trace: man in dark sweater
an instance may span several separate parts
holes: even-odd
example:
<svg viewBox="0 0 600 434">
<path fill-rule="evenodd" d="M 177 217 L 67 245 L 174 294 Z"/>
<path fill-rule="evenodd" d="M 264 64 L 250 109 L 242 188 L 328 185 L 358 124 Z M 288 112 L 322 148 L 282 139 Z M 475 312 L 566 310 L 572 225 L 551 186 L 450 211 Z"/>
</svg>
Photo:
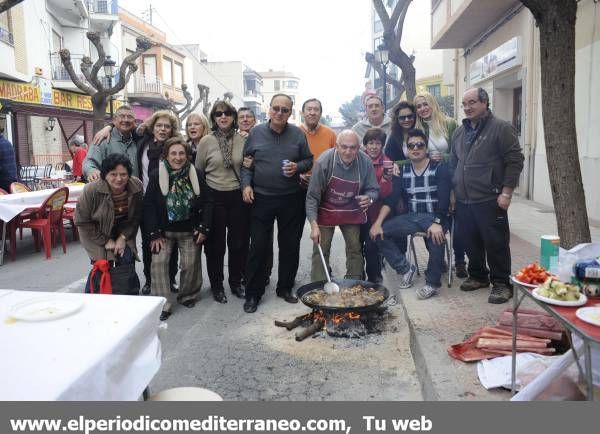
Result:
<svg viewBox="0 0 600 434">
<path fill-rule="evenodd" d="M 10 142 L 3 135 L 4 130 L 0 126 L 0 188 L 9 191 L 10 189 L 10 184 L 17 181 L 17 171 L 14 148 Z"/>
<path fill-rule="evenodd" d="M 242 167 L 241 176 L 244 202 L 252 204 L 252 212 L 250 234 L 251 242 L 246 273 L 246 300 L 243 310 L 248 313 L 255 312 L 259 302 L 265 291 L 266 270 L 264 265 L 267 254 L 269 235 L 273 229 L 274 220 L 277 219 L 278 229 L 279 264 L 278 272 L 277 295 L 290 303 L 297 303 L 297 298 L 291 294 L 299 263 L 299 249 L 305 218 L 305 195 L 299 184 L 299 174 L 311 170 L 313 158 L 302 129 L 287 123 L 293 104 L 292 98 L 284 94 L 275 94 L 271 100 L 269 112 L 270 119 L 267 123 L 256 126 L 250 132 L 244 147 L 244 156 L 252 156 L 254 163 L 251 168 Z"/>
<path fill-rule="evenodd" d="M 511 202 L 513 190 L 517 186 L 524 159 L 516 132 L 512 125 L 495 117 L 489 109 L 489 96 L 483 88 L 471 88 L 464 93 L 462 105 L 466 117 L 460 127 L 453 134 L 450 161 L 450 169 L 453 173 L 453 182 L 457 203 L 457 220 L 460 224 L 460 232 L 464 238 L 469 259 L 468 272 L 470 277 L 462 283 L 460 290 L 470 291 L 488 287 L 491 280 L 492 288 L 487 302 L 497 304 L 507 302 L 513 295 L 512 286 L 509 279 L 511 271 L 510 236 L 507 211 Z"/>
<path fill-rule="evenodd" d="M 399 249 L 395 239 L 419 232 L 426 232 L 430 241 L 428 250 L 429 254 L 428 265 L 425 274 L 425 286 L 416 290 L 417 298 L 422 299 L 429 298 L 437 293 L 441 284 L 445 238 L 446 219 L 450 201 L 451 179 L 446 163 L 430 160 L 427 155 L 427 138 L 420 129 L 413 129 L 408 132 L 407 146 L 409 163 L 403 165 L 400 176 L 394 178 L 392 195 L 385 199 L 378 217 L 370 229 L 370 237 L 377 242 L 378 248 L 392 268 L 402 275 L 400 289 L 412 286 L 416 267 L 408 262 L 405 254 Z M 408 213 L 400 214 L 386 220 L 389 215 L 397 214 L 404 206 L 405 197 L 408 204 Z"/>
</svg>

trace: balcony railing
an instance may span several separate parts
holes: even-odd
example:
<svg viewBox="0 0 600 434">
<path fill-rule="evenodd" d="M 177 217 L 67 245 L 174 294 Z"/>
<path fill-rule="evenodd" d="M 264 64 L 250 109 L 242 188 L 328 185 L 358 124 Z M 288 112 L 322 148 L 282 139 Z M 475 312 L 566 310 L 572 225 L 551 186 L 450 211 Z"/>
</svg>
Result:
<svg viewBox="0 0 600 434">
<path fill-rule="evenodd" d="M 148 76 L 141 74 L 134 74 L 127 88 L 129 93 L 138 94 L 154 94 L 163 95 L 163 86 L 162 82 L 160 78 L 155 76 Z"/>
<path fill-rule="evenodd" d="M 13 45 L 14 45 L 14 41 L 12 33 L 10 32 L 6 29 L 2 27 L 0 27 L 0 41 L 2 41 L 8 44 Z"/>
<path fill-rule="evenodd" d="M 63 65 L 59 55 L 57 54 L 51 54 L 51 62 L 52 80 L 72 81 L 67 70 Z M 85 82 L 85 78 L 80 70 L 81 59 L 85 56 L 82 54 L 71 54 L 71 62 L 76 73 L 79 78 Z"/>
<path fill-rule="evenodd" d="M 90 13 L 95 14 L 118 15 L 118 0 L 88 0 L 88 9 Z"/>
</svg>

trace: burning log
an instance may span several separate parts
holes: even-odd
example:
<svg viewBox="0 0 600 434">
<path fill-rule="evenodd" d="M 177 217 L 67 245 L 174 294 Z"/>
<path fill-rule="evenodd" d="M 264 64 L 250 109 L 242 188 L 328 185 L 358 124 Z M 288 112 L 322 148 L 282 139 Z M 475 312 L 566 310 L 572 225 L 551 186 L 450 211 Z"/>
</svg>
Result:
<svg viewBox="0 0 600 434">
<path fill-rule="evenodd" d="M 313 323 L 301 331 L 297 332 L 295 337 L 296 341 L 301 341 L 323 329 L 325 322 L 323 319 L 316 319 Z"/>
<path fill-rule="evenodd" d="M 291 321 L 281 321 L 275 320 L 274 322 L 275 326 L 282 327 L 284 327 L 289 331 L 299 326 L 305 321 L 310 320 L 312 316 L 312 312 L 308 314 L 300 315 L 293 320 Z"/>
</svg>

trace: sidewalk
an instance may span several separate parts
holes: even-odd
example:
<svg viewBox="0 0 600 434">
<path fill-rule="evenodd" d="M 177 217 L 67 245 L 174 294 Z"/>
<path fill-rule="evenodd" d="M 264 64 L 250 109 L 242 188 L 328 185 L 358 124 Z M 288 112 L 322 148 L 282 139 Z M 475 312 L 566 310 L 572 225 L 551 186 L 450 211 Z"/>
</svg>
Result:
<svg viewBox="0 0 600 434">
<path fill-rule="evenodd" d="M 416 240 L 418 260 L 421 270 L 421 276 L 416 279 L 413 288 L 398 290 L 399 280 L 397 274 L 386 269 L 385 284 L 391 291 L 396 293 L 409 324 L 411 349 L 425 400 L 510 400 L 510 393 L 502 388 L 488 391 L 481 386 L 477 373 L 477 363 L 463 363 L 450 358 L 447 353 L 447 348 L 451 345 L 462 341 L 480 327 L 495 324 L 501 312 L 507 308 L 510 304 L 494 305 L 487 302 L 489 290 L 480 290 L 472 292 L 465 292 L 458 290 L 462 280 L 455 278 L 450 289 L 444 282 L 439 295 L 427 300 L 418 300 L 414 291 L 424 284 L 423 274 L 427 261 L 427 253 L 421 241 Z M 509 210 L 509 219 L 511 231 L 511 251 L 513 272 L 539 258 L 539 240 L 541 235 L 557 233 L 554 212 L 549 208 L 531 201 L 516 198 Z M 593 241 L 600 241 L 600 228 L 597 224 L 591 228 Z M 523 307 L 535 308 L 535 305 L 524 302 Z"/>
</svg>

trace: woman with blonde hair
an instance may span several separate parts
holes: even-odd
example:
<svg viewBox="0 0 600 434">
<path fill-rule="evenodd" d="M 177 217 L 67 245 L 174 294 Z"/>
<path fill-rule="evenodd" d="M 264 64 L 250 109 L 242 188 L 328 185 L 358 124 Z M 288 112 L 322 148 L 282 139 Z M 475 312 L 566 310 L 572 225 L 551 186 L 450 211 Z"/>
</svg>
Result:
<svg viewBox="0 0 600 434">
<path fill-rule="evenodd" d="M 446 116 L 441 110 L 435 98 L 428 92 L 424 91 L 417 94 L 413 100 L 417 115 L 416 128 L 423 130 L 428 138 L 428 148 L 431 160 L 437 161 L 448 158 L 450 153 L 452 135 L 457 126 L 457 124 L 455 120 Z"/>
<path fill-rule="evenodd" d="M 452 143 L 452 136 L 458 125 L 455 120 L 446 116 L 441 110 L 436 100 L 429 92 L 424 91 L 417 94 L 414 99 L 414 103 L 417 115 L 417 119 L 416 128 L 422 129 L 425 133 L 428 139 L 428 147 L 430 159 L 435 161 L 448 160 L 450 154 Z M 455 219 L 455 233 L 453 245 L 455 260 L 456 276 L 460 278 L 465 278 L 469 275 L 466 270 L 465 253 L 465 248 L 460 229 L 460 225 Z"/>
<path fill-rule="evenodd" d="M 193 164 L 195 162 L 199 143 L 202 138 L 210 133 L 210 126 L 208 120 L 204 114 L 198 112 L 194 112 L 189 114 L 186 120 L 186 133 L 187 141 L 191 148 L 191 160 Z"/>
</svg>

